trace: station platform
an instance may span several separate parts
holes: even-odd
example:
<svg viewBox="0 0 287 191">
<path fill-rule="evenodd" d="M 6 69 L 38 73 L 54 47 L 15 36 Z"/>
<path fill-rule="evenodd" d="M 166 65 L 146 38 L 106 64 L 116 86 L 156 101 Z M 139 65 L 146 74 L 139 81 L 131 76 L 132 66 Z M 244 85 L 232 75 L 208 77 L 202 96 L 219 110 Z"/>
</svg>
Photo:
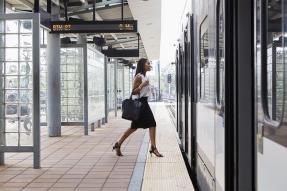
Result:
<svg viewBox="0 0 287 191">
<path fill-rule="evenodd" d="M 148 130 L 139 129 L 126 140 L 122 146 L 123 157 L 118 157 L 112 150 L 112 146 L 118 138 L 131 123 L 118 117 L 109 117 L 109 123 L 97 129 L 88 136 L 83 136 L 83 128 L 75 126 L 62 127 L 62 137 L 48 137 L 46 128 L 42 126 L 41 139 L 41 169 L 33 169 L 32 164 L 33 155 L 29 153 L 5 154 L 6 166 L 0 166 L 0 191 L 26 191 L 33 190 L 42 191 L 46 190 L 53 191 L 66 191 L 75 190 L 96 191 L 100 190 L 105 191 L 122 191 L 126 190 L 133 191 L 141 190 L 145 191 L 158 190 L 162 191 L 193 190 L 193 187 L 183 160 L 176 138 L 176 131 L 169 118 L 168 112 L 163 103 L 151 103 L 151 107 L 154 113 L 157 123 L 157 145 L 159 150 L 165 157 L 159 158 L 149 155 L 149 139 Z"/>
</svg>

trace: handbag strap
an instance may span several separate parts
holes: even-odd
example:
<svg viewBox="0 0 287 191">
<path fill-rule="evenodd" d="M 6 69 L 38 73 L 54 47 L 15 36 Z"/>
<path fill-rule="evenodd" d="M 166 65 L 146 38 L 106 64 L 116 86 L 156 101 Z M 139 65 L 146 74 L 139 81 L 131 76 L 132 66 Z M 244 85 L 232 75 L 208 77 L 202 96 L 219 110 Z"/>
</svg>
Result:
<svg viewBox="0 0 287 191">
<path fill-rule="evenodd" d="M 133 94 L 131 93 L 130 98 L 129 99 L 132 99 L 132 96 Z M 140 93 L 137 94 L 135 94 L 138 95 L 139 98 L 140 98 Z M 133 91 L 132 91 L 133 92 Z"/>
</svg>

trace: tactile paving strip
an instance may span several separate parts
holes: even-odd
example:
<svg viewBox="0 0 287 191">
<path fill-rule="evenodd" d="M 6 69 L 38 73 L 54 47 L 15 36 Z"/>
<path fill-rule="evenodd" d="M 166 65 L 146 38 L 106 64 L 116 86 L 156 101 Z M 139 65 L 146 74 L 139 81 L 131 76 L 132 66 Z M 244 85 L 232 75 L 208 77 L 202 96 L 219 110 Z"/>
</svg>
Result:
<svg viewBox="0 0 287 191">
<path fill-rule="evenodd" d="M 193 191 L 194 189 L 192 183 L 187 170 L 183 159 L 181 153 L 179 146 L 176 139 L 176 131 L 169 118 L 168 112 L 163 103 L 158 103 L 154 104 L 151 104 L 152 109 L 154 112 L 155 118 L 157 122 L 157 144 L 158 150 L 165 156 L 162 158 L 158 158 L 153 155 L 152 157 L 148 155 L 146 163 L 143 182 L 142 187 L 142 191 L 186 191 L 184 190 Z"/>
</svg>

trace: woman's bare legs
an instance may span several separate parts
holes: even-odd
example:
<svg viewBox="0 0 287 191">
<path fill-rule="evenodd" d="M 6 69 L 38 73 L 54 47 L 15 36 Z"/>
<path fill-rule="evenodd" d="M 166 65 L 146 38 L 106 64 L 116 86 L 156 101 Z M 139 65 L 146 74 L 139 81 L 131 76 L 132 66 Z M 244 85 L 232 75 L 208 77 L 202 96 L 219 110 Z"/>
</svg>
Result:
<svg viewBox="0 0 287 191">
<path fill-rule="evenodd" d="M 128 129 L 127 129 L 121 137 L 119 141 L 117 141 L 113 147 L 113 150 L 117 150 L 116 151 L 117 156 L 123 156 L 121 152 L 121 148 L 120 150 L 121 145 L 127 137 L 131 134 L 137 130 L 135 129 L 130 128 Z"/>
<path fill-rule="evenodd" d="M 151 127 L 150 129 L 149 127 L 149 131 L 150 137 L 151 145 L 156 146 L 155 138 L 156 136 L 156 128 L 155 127 Z"/>
<path fill-rule="evenodd" d="M 151 148 L 150 152 L 152 152 L 156 155 L 162 157 L 162 156 L 158 151 L 156 147 L 156 129 L 155 127 L 151 127 L 150 129 L 149 127 L 150 138 L 151 144 Z"/>
<path fill-rule="evenodd" d="M 121 147 L 121 145 L 125 140 L 128 136 L 129 138 L 129 134 L 130 135 L 138 129 L 135 128 L 130 128 L 126 130 L 120 139 L 119 139 L 118 143 Z"/>
</svg>

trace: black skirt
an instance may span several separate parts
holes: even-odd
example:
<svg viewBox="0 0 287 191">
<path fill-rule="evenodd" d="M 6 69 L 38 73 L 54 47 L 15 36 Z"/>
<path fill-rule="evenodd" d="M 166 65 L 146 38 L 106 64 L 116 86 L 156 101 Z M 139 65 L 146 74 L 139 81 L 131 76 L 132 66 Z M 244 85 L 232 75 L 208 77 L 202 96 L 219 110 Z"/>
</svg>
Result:
<svg viewBox="0 0 287 191">
<path fill-rule="evenodd" d="M 153 114 L 148 103 L 148 98 L 146 97 L 142 97 L 139 99 L 142 104 L 139 119 L 136 121 L 132 121 L 131 126 L 131 128 L 147 128 L 156 127 L 156 122 L 154 118 Z"/>
</svg>

